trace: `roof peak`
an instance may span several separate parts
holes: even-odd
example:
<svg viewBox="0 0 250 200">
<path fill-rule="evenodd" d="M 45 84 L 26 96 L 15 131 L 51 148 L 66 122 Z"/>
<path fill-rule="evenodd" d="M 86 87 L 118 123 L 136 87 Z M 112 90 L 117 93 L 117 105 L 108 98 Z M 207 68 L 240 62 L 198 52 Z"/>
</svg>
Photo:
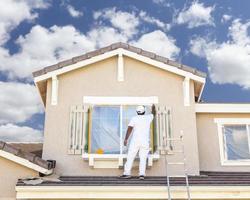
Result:
<svg viewBox="0 0 250 200">
<path fill-rule="evenodd" d="M 126 43 L 121 42 L 117 42 L 110 45 L 91 51 L 86 53 L 79 56 L 74 57 L 70 59 L 59 62 L 56 64 L 48 66 L 40 70 L 33 72 L 33 77 L 35 77 L 43 75 L 50 72 L 70 65 L 81 61 L 86 60 L 91 58 L 105 53 L 111 51 L 121 48 L 138 54 L 152 59 L 172 66 L 183 70 L 194 74 L 201 77 L 206 77 L 206 73 L 200 71 L 195 68 L 176 62 L 165 57 L 161 56 L 149 51 L 144 50 Z"/>
</svg>

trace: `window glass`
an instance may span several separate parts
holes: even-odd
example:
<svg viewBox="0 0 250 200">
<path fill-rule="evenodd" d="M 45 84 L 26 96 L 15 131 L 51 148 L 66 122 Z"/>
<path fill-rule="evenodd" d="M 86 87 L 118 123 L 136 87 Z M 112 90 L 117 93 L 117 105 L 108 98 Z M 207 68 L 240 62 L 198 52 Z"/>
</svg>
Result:
<svg viewBox="0 0 250 200">
<path fill-rule="evenodd" d="M 95 106 L 93 107 L 92 116 L 91 137 L 91 153 L 110 154 L 116 154 L 120 152 L 120 122 L 119 124 L 120 118 L 120 107 L 118 106 Z"/>
<path fill-rule="evenodd" d="M 248 142 L 248 135 L 246 125 L 225 125 L 224 128 L 224 133 L 225 151 L 227 159 L 228 160 L 229 160 L 250 159 L 249 147 Z"/>
</svg>

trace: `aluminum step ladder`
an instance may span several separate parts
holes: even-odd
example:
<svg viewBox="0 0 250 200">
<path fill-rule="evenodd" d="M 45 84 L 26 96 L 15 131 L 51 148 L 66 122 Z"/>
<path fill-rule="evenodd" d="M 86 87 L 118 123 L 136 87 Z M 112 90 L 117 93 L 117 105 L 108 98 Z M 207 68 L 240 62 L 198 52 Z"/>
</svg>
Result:
<svg viewBox="0 0 250 200">
<path fill-rule="evenodd" d="M 174 143 L 180 142 L 181 148 L 180 150 L 171 150 L 171 154 L 181 154 L 182 156 L 182 160 L 177 162 L 168 162 L 167 156 L 169 152 L 169 150 L 168 150 L 164 150 L 161 154 L 165 154 L 166 171 L 167 181 L 168 199 L 168 200 L 172 200 L 171 193 L 170 177 L 184 177 L 185 179 L 185 183 L 187 195 L 187 200 L 191 200 L 190 195 L 190 189 L 189 184 L 188 173 L 186 163 L 186 158 L 184 145 L 183 138 L 183 131 L 181 131 L 181 133 L 180 138 L 168 138 L 163 136 L 163 139 L 164 143 L 168 149 L 169 149 L 169 144 Z M 168 175 L 168 171 L 169 165 L 182 165 L 183 167 L 183 173 L 185 175 L 178 175 L 172 176 Z"/>
</svg>

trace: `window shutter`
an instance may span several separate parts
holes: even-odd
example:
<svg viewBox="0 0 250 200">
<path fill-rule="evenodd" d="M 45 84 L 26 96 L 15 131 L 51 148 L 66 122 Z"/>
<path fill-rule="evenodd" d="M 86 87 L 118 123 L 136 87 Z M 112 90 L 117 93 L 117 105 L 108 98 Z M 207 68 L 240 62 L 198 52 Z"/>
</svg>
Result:
<svg viewBox="0 0 250 200">
<path fill-rule="evenodd" d="M 155 126 L 156 140 L 155 149 L 160 153 L 164 153 L 162 152 L 168 151 L 172 149 L 172 146 L 171 141 L 167 140 L 170 139 L 172 136 L 172 121 L 171 110 L 169 107 L 165 106 L 156 106 Z"/>
<path fill-rule="evenodd" d="M 70 111 L 69 131 L 68 146 L 68 154 L 82 154 L 82 153 L 84 149 L 84 139 L 87 128 L 88 112 L 88 106 L 84 105 L 79 105 L 75 106 L 71 106 Z"/>
</svg>

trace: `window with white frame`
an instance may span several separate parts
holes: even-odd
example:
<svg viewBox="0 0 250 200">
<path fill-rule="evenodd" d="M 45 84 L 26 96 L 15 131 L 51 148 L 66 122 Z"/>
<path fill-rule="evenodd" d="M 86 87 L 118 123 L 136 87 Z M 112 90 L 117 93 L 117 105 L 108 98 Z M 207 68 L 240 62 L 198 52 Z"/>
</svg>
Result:
<svg viewBox="0 0 250 200">
<path fill-rule="evenodd" d="M 127 149 L 123 146 L 123 142 L 125 137 L 128 124 L 131 118 L 136 115 L 136 105 L 93 105 L 90 112 L 90 121 L 89 138 L 88 151 L 89 153 L 106 154 L 121 154 L 126 153 Z M 151 111 L 151 106 L 147 106 L 146 113 L 148 115 Z"/>
<path fill-rule="evenodd" d="M 249 144 L 250 146 L 249 135 L 249 125 L 224 125 L 222 129 L 223 131 L 223 135 L 224 149 L 225 159 L 229 161 L 242 160 L 250 160 L 250 151 Z"/>
<path fill-rule="evenodd" d="M 246 119 L 217 119 L 216 122 L 218 123 L 220 148 L 221 160 L 222 164 L 236 164 L 249 163 L 250 161 L 250 121 Z"/>
</svg>

